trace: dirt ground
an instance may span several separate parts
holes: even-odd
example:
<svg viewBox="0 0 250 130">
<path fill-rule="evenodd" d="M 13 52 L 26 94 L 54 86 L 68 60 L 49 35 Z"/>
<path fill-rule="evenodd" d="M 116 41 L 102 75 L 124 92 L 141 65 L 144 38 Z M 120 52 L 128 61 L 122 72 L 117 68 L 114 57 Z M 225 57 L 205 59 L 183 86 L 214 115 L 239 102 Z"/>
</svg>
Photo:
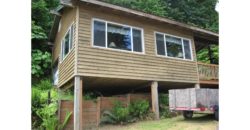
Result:
<svg viewBox="0 0 250 130">
<path fill-rule="evenodd" d="M 189 120 L 185 120 L 182 116 L 178 116 L 174 118 L 166 119 L 162 119 L 158 121 L 142 121 L 134 123 L 127 125 L 106 125 L 100 126 L 99 130 L 217 130 L 218 128 L 218 121 L 215 121 L 213 117 L 213 115 L 201 114 L 195 114 L 193 118 Z"/>
</svg>

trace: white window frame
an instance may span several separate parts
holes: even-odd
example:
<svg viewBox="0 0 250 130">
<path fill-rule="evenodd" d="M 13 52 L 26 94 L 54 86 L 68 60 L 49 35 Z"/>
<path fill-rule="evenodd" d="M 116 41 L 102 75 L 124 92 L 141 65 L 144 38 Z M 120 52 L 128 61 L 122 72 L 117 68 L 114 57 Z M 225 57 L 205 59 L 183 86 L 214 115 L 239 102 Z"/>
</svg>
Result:
<svg viewBox="0 0 250 130">
<path fill-rule="evenodd" d="M 118 23 L 105 20 L 96 18 L 92 18 L 92 36 L 91 41 L 92 39 L 91 43 L 92 47 L 106 49 L 118 51 L 125 52 L 134 53 L 141 54 L 145 54 L 144 36 L 144 33 L 143 28 L 136 27 L 128 25 Z M 108 32 L 107 31 L 108 23 L 110 24 L 126 27 L 130 28 L 131 42 L 131 50 L 125 50 L 113 48 L 109 48 L 108 45 L 108 40 L 107 36 Z M 105 47 L 94 45 L 94 21 L 102 22 L 105 23 Z M 134 51 L 133 46 L 133 29 L 136 29 L 141 31 L 141 36 L 142 48 L 142 52 L 140 52 Z"/>
<path fill-rule="evenodd" d="M 73 39 L 73 34 L 71 34 L 71 29 L 73 29 L 72 33 L 73 32 L 74 34 L 74 29 L 73 22 L 68 28 L 68 29 L 64 35 L 61 41 L 61 54 L 60 63 L 64 60 L 73 49 L 72 50 L 74 43 L 73 41 L 74 37 Z M 65 47 L 64 49 L 65 42 L 65 38 L 68 33 L 69 33 L 69 50 L 67 54 L 65 56 L 64 53 Z"/>
<path fill-rule="evenodd" d="M 155 51 L 157 56 L 170 58 L 177 59 L 192 61 L 193 61 L 193 57 L 192 44 L 191 40 L 188 38 L 180 37 L 178 36 L 165 33 L 154 31 L 155 43 Z M 166 40 L 165 36 L 168 36 L 177 38 L 181 39 L 181 43 L 182 47 L 183 58 L 173 57 L 167 55 L 167 51 Z M 158 51 L 157 48 L 157 43 L 156 34 L 158 34 L 163 35 L 164 39 L 164 46 L 165 52 L 165 56 L 161 55 L 159 55 L 157 51 Z M 182 41 L 186 40 L 189 41 L 189 47 L 190 51 L 191 59 L 186 59 L 185 55 L 184 42 Z"/>
</svg>

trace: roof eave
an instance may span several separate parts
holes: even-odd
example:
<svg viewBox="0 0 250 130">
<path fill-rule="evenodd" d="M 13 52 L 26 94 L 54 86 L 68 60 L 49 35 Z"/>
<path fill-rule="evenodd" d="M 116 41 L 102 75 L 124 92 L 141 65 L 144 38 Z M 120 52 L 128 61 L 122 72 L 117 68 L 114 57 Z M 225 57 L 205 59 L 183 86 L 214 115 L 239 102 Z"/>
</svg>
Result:
<svg viewBox="0 0 250 130">
<path fill-rule="evenodd" d="M 110 8 L 114 10 L 117 10 L 128 13 L 143 17 L 148 18 L 154 20 L 158 20 L 156 21 L 167 23 L 171 25 L 177 26 L 185 29 L 192 30 L 194 34 L 198 34 L 207 35 L 210 37 L 215 37 L 213 38 L 218 39 L 219 36 L 218 33 L 213 32 L 208 30 L 197 27 L 183 23 L 175 21 L 170 19 L 157 16 L 149 14 L 135 10 L 115 5 L 100 1 L 96 0 L 80 0 L 80 1 L 85 3 L 97 5 L 103 7 Z"/>
</svg>

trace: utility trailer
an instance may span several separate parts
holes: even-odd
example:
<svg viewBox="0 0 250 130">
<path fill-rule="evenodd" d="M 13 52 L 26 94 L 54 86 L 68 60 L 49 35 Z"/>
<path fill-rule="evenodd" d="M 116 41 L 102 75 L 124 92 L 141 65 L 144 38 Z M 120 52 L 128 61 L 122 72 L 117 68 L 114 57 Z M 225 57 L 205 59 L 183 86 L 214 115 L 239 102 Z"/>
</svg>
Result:
<svg viewBox="0 0 250 130">
<path fill-rule="evenodd" d="M 194 88 L 190 88 L 186 89 L 175 89 L 169 90 L 169 107 L 171 111 L 183 111 L 183 117 L 187 119 L 192 118 L 193 114 L 194 111 L 207 112 L 213 112 L 215 116 L 215 119 L 218 120 L 219 116 L 219 103 L 218 99 L 219 97 L 219 93 L 218 89 L 214 89 L 202 88 L 198 89 Z"/>
</svg>

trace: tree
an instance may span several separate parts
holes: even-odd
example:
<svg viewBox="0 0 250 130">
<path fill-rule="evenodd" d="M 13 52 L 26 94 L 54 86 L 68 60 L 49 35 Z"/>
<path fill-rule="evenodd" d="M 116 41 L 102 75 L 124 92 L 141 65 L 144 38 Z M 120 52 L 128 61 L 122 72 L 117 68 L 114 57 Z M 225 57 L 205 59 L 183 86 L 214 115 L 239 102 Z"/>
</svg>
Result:
<svg viewBox="0 0 250 130">
<path fill-rule="evenodd" d="M 45 78 L 50 74 L 51 64 L 51 47 L 47 44 L 48 36 L 51 26 L 53 22 L 53 17 L 50 13 L 50 10 L 53 9 L 58 6 L 59 2 L 59 0 L 32 0 L 32 50 L 32 78 L 40 79 Z"/>
<path fill-rule="evenodd" d="M 189 24 L 203 28 L 213 31 L 218 32 L 218 14 L 215 9 L 216 3 L 219 1 L 215 0 L 164 0 L 167 8 L 166 7 L 166 12 L 168 12 L 168 14 L 166 16 L 175 20 Z"/>
<path fill-rule="evenodd" d="M 162 0 L 104 0 L 104 1 L 117 5 L 133 9 L 141 11 L 155 15 L 162 16 L 166 16 L 167 13 L 165 8 L 164 3 Z"/>
</svg>

